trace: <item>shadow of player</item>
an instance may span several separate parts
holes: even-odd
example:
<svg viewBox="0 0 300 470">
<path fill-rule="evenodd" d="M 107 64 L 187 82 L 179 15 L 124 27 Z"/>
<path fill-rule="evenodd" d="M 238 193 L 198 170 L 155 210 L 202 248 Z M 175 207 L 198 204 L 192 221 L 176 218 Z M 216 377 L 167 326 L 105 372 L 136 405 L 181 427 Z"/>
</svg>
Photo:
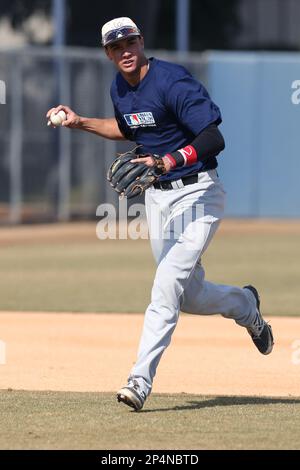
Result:
<svg viewBox="0 0 300 470">
<path fill-rule="evenodd" d="M 232 396 L 221 396 L 213 398 L 207 399 L 199 401 L 189 401 L 185 404 L 171 407 L 141 410 L 140 413 L 164 412 L 167 411 L 185 411 L 217 407 L 236 406 L 259 405 L 289 404 L 300 404 L 300 399 L 286 398 L 257 397 L 245 396 L 236 397 Z"/>
</svg>

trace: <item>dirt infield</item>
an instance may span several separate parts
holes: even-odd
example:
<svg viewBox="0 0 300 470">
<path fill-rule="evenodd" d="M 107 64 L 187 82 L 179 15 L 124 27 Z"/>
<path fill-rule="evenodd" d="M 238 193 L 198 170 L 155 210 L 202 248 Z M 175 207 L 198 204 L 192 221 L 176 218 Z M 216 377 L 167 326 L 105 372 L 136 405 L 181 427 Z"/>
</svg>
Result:
<svg viewBox="0 0 300 470">
<path fill-rule="evenodd" d="M 6 343 L 6 365 L 0 365 L 0 389 L 70 391 L 115 391 L 123 384 L 134 361 L 144 315 L 106 314 L 0 313 L 1 334 L 0 339 Z M 300 364 L 293 363 L 292 358 L 300 360 L 300 355 L 292 346 L 300 348 L 300 318 L 271 318 L 276 342 L 273 353 L 269 356 L 261 356 L 253 345 L 245 330 L 237 326 L 234 322 L 218 317 L 202 317 L 182 315 L 170 346 L 160 364 L 153 392 L 209 394 L 216 395 L 299 396 L 300 384 Z"/>
</svg>

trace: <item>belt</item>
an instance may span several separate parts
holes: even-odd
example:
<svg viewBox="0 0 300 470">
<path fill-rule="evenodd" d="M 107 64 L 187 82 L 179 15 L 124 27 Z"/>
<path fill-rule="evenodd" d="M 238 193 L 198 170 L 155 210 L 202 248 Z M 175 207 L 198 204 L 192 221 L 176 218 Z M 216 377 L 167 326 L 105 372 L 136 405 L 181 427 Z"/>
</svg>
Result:
<svg viewBox="0 0 300 470">
<path fill-rule="evenodd" d="M 165 190 L 178 189 L 183 187 L 184 186 L 197 183 L 198 181 L 198 174 L 193 174 L 195 175 L 189 175 L 173 181 L 158 181 L 153 184 L 153 187 L 156 189 Z"/>
</svg>

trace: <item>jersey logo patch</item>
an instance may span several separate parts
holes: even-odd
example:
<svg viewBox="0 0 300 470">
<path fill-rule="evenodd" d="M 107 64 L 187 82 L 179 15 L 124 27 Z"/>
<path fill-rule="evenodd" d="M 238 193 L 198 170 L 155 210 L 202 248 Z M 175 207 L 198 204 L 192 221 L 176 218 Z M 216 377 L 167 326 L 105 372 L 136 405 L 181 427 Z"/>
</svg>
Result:
<svg viewBox="0 0 300 470">
<path fill-rule="evenodd" d="M 129 114 L 124 115 L 127 124 L 130 128 L 147 127 L 155 127 L 156 123 L 154 118 L 152 112 L 141 112 L 143 113 Z"/>
</svg>

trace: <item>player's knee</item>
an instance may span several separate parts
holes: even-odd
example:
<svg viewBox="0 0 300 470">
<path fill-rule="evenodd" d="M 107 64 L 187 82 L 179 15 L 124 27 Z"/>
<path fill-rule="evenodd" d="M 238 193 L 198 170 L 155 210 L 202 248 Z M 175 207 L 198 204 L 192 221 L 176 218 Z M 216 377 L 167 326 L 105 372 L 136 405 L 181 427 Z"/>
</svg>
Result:
<svg viewBox="0 0 300 470">
<path fill-rule="evenodd" d="M 192 310 L 190 302 L 183 296 L 182 297 L 180 303 L 180 310 L 184 313 L 193 313 Z"/>
</svg>

